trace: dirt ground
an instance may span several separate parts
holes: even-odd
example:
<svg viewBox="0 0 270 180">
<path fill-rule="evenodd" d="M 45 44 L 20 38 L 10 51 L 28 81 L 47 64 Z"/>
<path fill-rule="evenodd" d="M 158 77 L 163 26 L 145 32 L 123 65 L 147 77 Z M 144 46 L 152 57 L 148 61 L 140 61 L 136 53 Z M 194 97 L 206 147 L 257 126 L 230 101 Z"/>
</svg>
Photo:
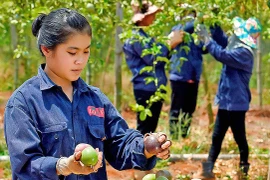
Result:
<svg viewBox="0 0 270 180">
<path fill-rule="evenodd" d="M 246 130 L 248 141 L 250 148 L 257 147 L 255 148 L 266 149 L 270 148 L 270 143 L 269 139 L 270 135 L 270 106 L 265 106 L 261 109 L 255 106 L 252 106 L 249 111 L 246 115 Z M 168 167 L 163 168 L 170 171 L 174 178 L 175 179 L 181 179 L 186 180 L 191 179 L 192 175 L 198 171 L 201 167 L 201 161 L 188 159 L 175 162 L 168 162 Z M 221 160 L 223 159 L 218 159 L 215 165 L 214 172 L 217 178 L 215 179 L 237 179 L 237 169 L 239 162 L 239 158 L 232 158 L 234 159 Z M 250 164 L 251 164 L 249 173 L 250 177 L 250 180 L 264 179 L 266 180 L 268 170 L 267 159 L 261 160 L 258 158 L 250 158 Z M 108 165 L 108 172 L 109 180 L 130 180 L 134 179 L 134 170 L 117 171 Z M 207 128 L 208 117 L 205 110 L 207 108 L 201 107 L 196 110 L 194 120 L 193 118 L 192 127 L 195 128 L 199 126 Z M 125 111 L 121 113 L 127 121 L 131 128 L 135 128 L 136 124 L 136 117 L 134 113 L 130 111 Z M 214 114 L 215 116 L 217 111 L 216 107 L 213 107 Z M 228 130 L 227 134 L 232 135 L 232 131 Z M 167 112 L 169 107 L 163 107 L 163 108 Z M 155 168 L 154 172 L 160 170 Z"/>
<path fill-rule="evenodd" d="M 262 149 L 266 149 L 270 148 L 270 143 L 269 139 L 270 135 L 270 106 L 266 106 L 262 109 L 255 106 L 251 106 L 250 110 L 247 114 L 246 122 L 247 138 L 248 136 L 249 145 L 252 149 L 254 147 Z M 196 161 L 189 159 L 173 162 L 167 162 L 167 166 L 163 169 L 169 170 L 175 179 L 189 180 L 193 173 L 197 172 L 200 168 L 200 161 Z M 238 164 L 239 160 L 238 157 L 233 159 L 225 160 L 218 159 L 215 165 L 214 171 L 218 179 L 236 179 L 237 169 Z M 250 158 L 250 179 L 266 179 L 268 170 L 267 159 L 262 160 L 257 158 Z M 108 180 L 134 180 L 135 174 L 138 174 L 138 171 L 130 170 L 118 171 L 114 169 L 108 164 L 107 167 Z M 196 111 L 192 124 L 192 128 L 201 127 L 199 128 L 207 127 L 208 118 L 204 107 L 199 107 Z M 3 128 L 3 117 L 4 107 L 6 100 L 11 94 L 10 92 L 0 92 L 0 128 Z M 136 118 L 135 113 L 127 109 L 122 112 L 122 116 L 127 120 L 127 122 L 131 128 L 135 128 L 136 124 Z M 164 105 L 163 110 L 168 111 L 169 107 Z M 215 106 L 213 109 L 215 115 L 217 110 Z M 156 168 L 152 171 L 156 172 L 158 169 Z M 231 134 L 230 130 L 226 133 Z M 0 177 L 2 174 L 0 172 Z"/>
</svg>

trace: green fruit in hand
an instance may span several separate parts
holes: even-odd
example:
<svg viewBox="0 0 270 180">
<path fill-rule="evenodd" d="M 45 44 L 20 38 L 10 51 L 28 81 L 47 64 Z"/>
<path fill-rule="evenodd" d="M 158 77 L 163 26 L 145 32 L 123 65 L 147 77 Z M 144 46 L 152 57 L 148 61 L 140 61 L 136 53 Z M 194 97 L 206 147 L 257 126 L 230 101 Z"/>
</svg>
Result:
<svg viewBox="0 0 270 180">
<path fill-rule="evenodd" d="M 158 176 L 156 180 L 167 180 L 169 179 L 164 176 L 159 176 L 159 178 Z"/>
<path fill-rule="evenodd" d="M 82 151 L 82 154 L 81 159 L 80 159 L 83 164 L 87 166 L 95 165 L 98 161 L 98 154 L 96 150 L 92 147 L 91 146 L 86 148 Z"/>
<path fill-rule="evenodd" d="M 143 180 L 156 180 L 156 174 L 149 174 L 145 175 L 142 179 Z"/>
<path fill-rule="evenodd" d="M 159 177 L 164 177 L 169 180 L 172 180 L 172 176 L 170 172 L 167 170 L 159 170 L 156 174 L 157 179 Z M 162 180 L 161 178 L 160 180 Z"/>
</svg>

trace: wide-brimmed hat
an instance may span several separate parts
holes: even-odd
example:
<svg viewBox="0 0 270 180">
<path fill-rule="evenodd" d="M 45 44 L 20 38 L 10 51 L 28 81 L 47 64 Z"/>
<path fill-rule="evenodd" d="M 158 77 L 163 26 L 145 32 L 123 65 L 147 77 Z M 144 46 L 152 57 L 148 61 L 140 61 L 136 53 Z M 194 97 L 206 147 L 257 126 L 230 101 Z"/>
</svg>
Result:
<svg viewBox="0 0 270 180">
<path fill-rule="evenodd" d="M 253 37 L 252 34 L 259 33 L 261 32 L 262 28 L 261 24 L 257 18 L 252 17 L 246 20 L 246 21 L 239 17 L 235 17 L 232 22 L 233 22 L 233 27 L 235 35 L 244 43 L 249 46 L 253 48 L 255 48 L 257 47 L 256 42 L 256 37 Z"/>
<path fill-rule="evenodd" d="M 141 5 L 138 1 L 139 0 L 132 0 L 131 3 L 132 9 L 134 14 L 132 18 L 132 22 L 135 23 L 136 23 L 143 20 L 147 15 L 149 15 L 162 11 L 162 8 L 160 8 L 152 4 L 150 1 L 146 0 L 142 0 L 142 1 Z"/>
</svg>

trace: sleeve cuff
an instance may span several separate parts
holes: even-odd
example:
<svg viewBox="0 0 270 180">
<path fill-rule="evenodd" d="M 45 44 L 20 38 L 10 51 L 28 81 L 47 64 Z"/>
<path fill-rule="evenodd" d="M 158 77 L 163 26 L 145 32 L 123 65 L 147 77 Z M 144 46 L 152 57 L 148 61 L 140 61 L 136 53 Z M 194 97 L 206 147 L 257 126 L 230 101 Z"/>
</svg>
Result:
<svg viewBox="0 0 270 180">
<path fill-rule="evenodd" d="M 58 158 L 52 157 L 46 157 L 42 163 L 40 172 L 41 174 L 42 179 L 46 180 L 57 179 L 58 179 L 58 176 L 56 170 L 56 165 Z"/>
<path fill-rule="evenodd" d="M 138 162 L 137 166 L 134 166 L 135 169 L 149 170 L 154 168 L 156 164 L 156 160 L 157 160 L 156 156 L 150 157 L 152 158 L 147 159 L 144 154 L 144 145 L 143 143 L 139 143 L 137 149 L 133 151 L 133 162 Z M 141 151 L 136 151 L 139 150 Z"/>
</svg>

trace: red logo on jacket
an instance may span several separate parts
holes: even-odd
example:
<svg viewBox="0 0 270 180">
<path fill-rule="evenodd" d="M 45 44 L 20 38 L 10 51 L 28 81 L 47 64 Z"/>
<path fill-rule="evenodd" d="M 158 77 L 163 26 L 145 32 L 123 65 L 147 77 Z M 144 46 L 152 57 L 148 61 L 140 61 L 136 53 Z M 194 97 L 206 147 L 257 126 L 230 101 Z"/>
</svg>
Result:
<svg viewBox="0 0 270 180">
<path fill-rule="evenodd" d="M 87 109 L 89 115 L 91 116 L 95 116 L 104 118 L 105 117 L 104 112 L 104 108 L 97 108 L 93 106 L 88 106 Z"/>
</svg>

